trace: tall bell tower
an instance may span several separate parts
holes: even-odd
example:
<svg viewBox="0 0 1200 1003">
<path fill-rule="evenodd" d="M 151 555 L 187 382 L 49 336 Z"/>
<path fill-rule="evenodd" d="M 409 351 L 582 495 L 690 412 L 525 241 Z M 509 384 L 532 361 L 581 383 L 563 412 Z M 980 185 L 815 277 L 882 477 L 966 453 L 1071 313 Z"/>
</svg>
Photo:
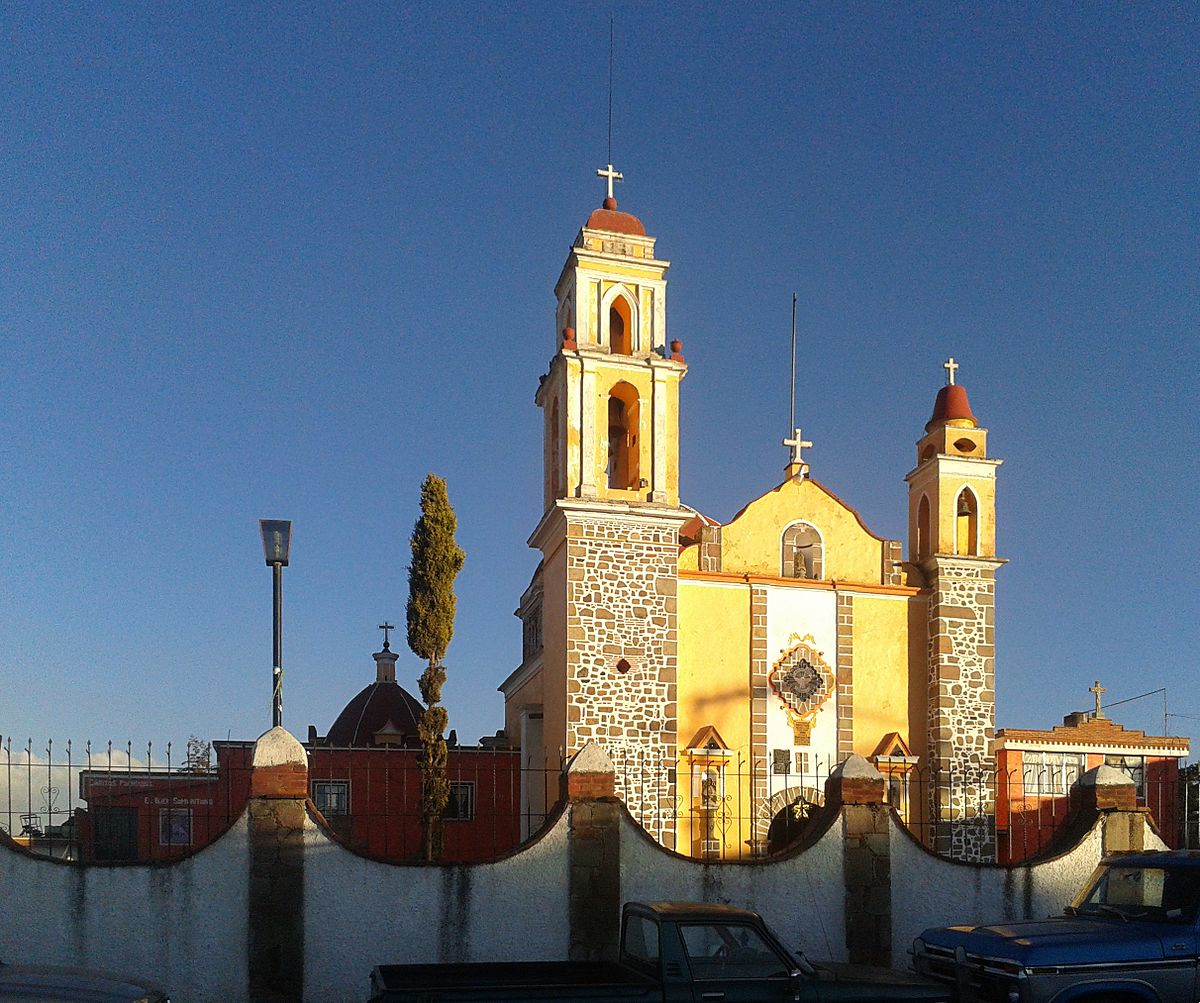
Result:
<svg viewBox="0 0 1200 1003">
<path fill-rule="evenodd" d="M 655 258 L 655 242 L 635 216 L 618 210 L 612 183 L 622 178 L 610 165 L 596 173 L 607 180 L 608 196 L 577 234 L 557 283 L 555 354 L 534 398 L 544 414 L 544 514 L 528 543 L 542 551 L 542 733 L 548 770 L 592 740 L 605 747 L 617 767 L 617 792 L 652 834 L 669 845 L 673 840 L 676 721 L 678 531 L 692 514 L 679 506 L 678 465 L 679 383 L 687 372 L 679 341 L 666 341 L 666 261 Z"/>
<path fill-rule="evenodd" d="M 927 680 L 928 754 L 932 777 L 929 804 L 936 851 L 956 859 L 979 861 L 995 860 L 994 747 L 995 687 L 994 646 L 995 571 L 1006 562 L 995 555 L 995 490 L 997 469 L 1002 461 L 987 457 L 987 433 L 972 413 L 965 388 L 954 379 L 958 364 L 951 357 L 945 364 L 948 380 L 938 393 L 932 416 L 917 444 L 917 465 L 906 477 L 909 487 L 909 560 L 923 571 L 928 592 L 928 675 Z"/>
</svg>

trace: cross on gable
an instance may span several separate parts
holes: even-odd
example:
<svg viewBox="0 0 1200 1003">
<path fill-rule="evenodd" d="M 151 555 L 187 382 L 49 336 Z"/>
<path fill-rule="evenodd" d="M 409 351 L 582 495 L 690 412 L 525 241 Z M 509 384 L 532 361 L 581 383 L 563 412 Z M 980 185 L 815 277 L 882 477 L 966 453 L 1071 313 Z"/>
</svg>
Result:
<svg viewBox="0 0 1200 1003">
<path fill-rule="evenodd" d="M 949 357 L 945 363 L 943 363 L 943 368 L 947 370 L 948 376 L 948 385 L 955 385 L 955 376 L 956 370 L 960 367 L 953 357 Z"/>
<path fill-rule="evenodd" d="M 395 628 L 393 625 L 386 621 L 385 623 L 378 625 L 378 629 L 384 630 L 384 641 L 383 650 L 390 650 L 389 637 L 389 632 Z"/>
<path fill-rule="evenodd" d="M 612 163 L 607 165 L 607 169 L 596 169 L 596 175 L 607 179 L 607 196 L 610 200 L 614 198 L 614 181 L 623 181 L 623 175 L 619 172 L 614 170 Z"/>
<path fill-rule="evenodd" d="M 1095 695 L 1095 706 L 1094 717 L 1099 718 L 1104 717 L 1101 704 L 1101 695 L 1107 691 L 1106 687 L 1101 686 L 1099 680 L 1096 680 L 1094 686 L 1088 690 Z"/>
<path fill-rule="evenodd" d="M 813 442 L 803 439 L 802 431 L 799 427 L 794 430 L 794 437 L 789 439 L 782 440 L 782 444 L 791 448 L 791 464 L 799 465 L 803 465 L 804 461 L 802 454 L 803 448 L 813 448 Z"/>
</svg>

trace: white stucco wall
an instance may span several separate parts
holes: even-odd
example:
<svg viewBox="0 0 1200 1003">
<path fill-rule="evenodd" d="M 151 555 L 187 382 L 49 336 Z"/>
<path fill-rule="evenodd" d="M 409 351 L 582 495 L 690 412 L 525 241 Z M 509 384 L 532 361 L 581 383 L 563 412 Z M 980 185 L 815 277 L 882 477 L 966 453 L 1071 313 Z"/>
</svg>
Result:
<svg viewBox="0 0 1200 1003">
<path fill-rule="evenodd" d="M 1059 857 L 1029 866 L 989 867 L 958 863 L 936 857 L 923 848 L 909 833 L 893 823 L 890 845 L 891 851 L 893 939 L 893 966 L 906 967 L 913 940 L 927 927 L 957 924 L 977 925 L 995 922 L 1043 918 L 1061 913 L 1099 862 L 1102 854 L 1102 820 L 1098 822 L 1079 844 Z"/>
<path fill-rule="evenodd" d="M 534 844 L 502 861 L 466 866 L 407 866 L 367 861 L 334 842 L 309 818 L 304 832 L 305 998 L 316 1003 L 362 1003 L 372 967 L 382 963 L 563 959 L 569 953 L 568 821 L 566 815 Z M 156 982 L 182 1003 L 237 1003 L 246 997 L 250 860 L 247 819 L 244 815 L 220 840 L 184 861 L 162 866 L 72 867 L 0 848 L 0 958 L 8 962 L 80 965 L 114 970 Z M 759 911 L 787 946 L 817 959 L 846 959 L 844 853 L 840 821 L 807 851 L 780 861 L 706 864 L 664 850 L 622 814 L 620 839 L 621 901 L 669 899 L 727 903 Z M 1042 917 L 1060 912 L 1101 858 L 1101 822 L 1070 852 L 1030 867 L 981 867 L 935 858 L 893 821 L 889 836 L 894 966 L 907 967 L 910 943 L 925 927 Z M 1146 847 L 1163 846 L 1147 829 Z"/>
<path fill-rule="evenodd" d="M 706 864 L 672 853 L 655 844 L 625 816 L 621 833 L 621 901 L 687 900 L 729 904 L 758 911 L 790 950 L 800 950 L 813 959 L 845 960 L 845 894 L 842 882 L 843 850 L 840 820 L 813 847 L 798 855 L 780 861 Z"/>
<path fill-rule="evenodd" d="M 305 998 L 314 1003 L 360 1003 L 367 995 L 369 973 L 377 964 L 566 959 L 568 952 L 568 889 L 567 820 L 565 816 L 534 844 L 507 858 L 493 863 L 431 867 L 382 863 L 359 857 L 328 838 L 310 818 L 305 829 L 305 923 L 306 933 Z"/>
<path fill-rule="evenodd" d="M 32 858 L 0 846 L 0 958 L 11 963 L 86 966 L 114 971 L 152 981 L 183 1003 L 228 1003 L 245 997 L 248 937 L 247 933 L 249 852 L 247 820 L 244 814 L 224 837 L 184 861 L 165 866 L 136 865 L 75 867 Z"/>
</svg>

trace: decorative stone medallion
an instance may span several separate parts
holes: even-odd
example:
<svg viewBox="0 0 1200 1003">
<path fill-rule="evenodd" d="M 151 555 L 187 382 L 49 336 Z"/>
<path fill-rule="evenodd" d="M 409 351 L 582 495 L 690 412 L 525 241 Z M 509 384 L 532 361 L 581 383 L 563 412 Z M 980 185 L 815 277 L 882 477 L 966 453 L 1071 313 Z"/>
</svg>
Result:
<svg viewBox="0 0 1200 1003">
<path fill-rule="evenodd" d="M 783 703 L 789 722 L 792 726 L 796 745 L 806 746 L 811 744 L 811 733 L 815 716 L 834 691 L 835 675 L 823 659 L 823 652 L 817 651 L 812 634 L 801 638 L 795 633 L 788 638 L 788 646 L 775 662 L 768 678 L 771 688 Z"/>
</svg>

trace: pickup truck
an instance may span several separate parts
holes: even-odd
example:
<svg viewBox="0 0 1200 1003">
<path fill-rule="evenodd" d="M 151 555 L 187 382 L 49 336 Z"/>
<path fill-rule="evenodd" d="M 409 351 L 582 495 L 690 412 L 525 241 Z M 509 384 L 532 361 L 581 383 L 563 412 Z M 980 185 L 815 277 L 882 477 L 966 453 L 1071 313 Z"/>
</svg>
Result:
<svg viewBox="0 0 1200 1003">
<path fill-rule="evenodd" d="M 1105 857 L 1062 916 L 1036 921 L 928 929 L 913 943 L 914 970 L 955 988 L 958 1003 L 1178 1003 L 1198 1000 L 1197 915 L 1200 910 L 1200 853 L 1188 851 L 1149 851 Z"/>
<path fill-rule="evenodd" d="M 879 1003 L 896 1000 L 950 1003 L 950 991 L 934 982 L 907 973 L 849 965 L 816 965 L 790 954 L 756 913 L 728 906 L 701 903 L 655 902 L 626 904 L 623 910 L 620 955 L 616 962 L 514 962 L 449 965 L 381 965 L 372 971 L 370 1003 L 495 1003 L 499 1001 L 555 1001 L 559 1003 L 691 1003 L 797 1002 L 808 1003 Z"/>
</svg>

